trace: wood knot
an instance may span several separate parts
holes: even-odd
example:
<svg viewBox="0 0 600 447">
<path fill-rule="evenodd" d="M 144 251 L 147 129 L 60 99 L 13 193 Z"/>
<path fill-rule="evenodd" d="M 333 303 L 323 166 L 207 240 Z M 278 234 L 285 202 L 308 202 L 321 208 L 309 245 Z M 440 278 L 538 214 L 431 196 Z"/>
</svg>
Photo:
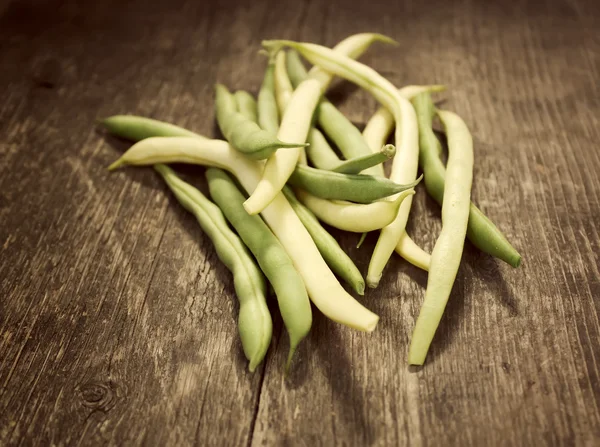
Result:
<svg viewBox="0 0 600 447">
<path fill-rule="evenodd" d="M 116 386 L 113 382 L 103 382 L 95 381 L 84 384 L 79 387 L 79 392 L 82 405 L 93 410 L 108 412 L 116 405 L 118 398 L 118 390 Z"/>
</svg>

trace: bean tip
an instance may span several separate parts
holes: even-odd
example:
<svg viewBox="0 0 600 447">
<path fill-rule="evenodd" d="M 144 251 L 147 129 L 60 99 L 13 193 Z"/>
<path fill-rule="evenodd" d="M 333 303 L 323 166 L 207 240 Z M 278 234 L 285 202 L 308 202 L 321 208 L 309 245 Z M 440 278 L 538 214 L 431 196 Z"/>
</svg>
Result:
<svg viewBox="0 0 600 447">
<path fill-rule="evenodd" d="M 125 164 L 125 163 L 122 158 L 120 158 L 114 162 L 110 165 L 107 167 L 108 171 L 113 171 L 119 168 Z"/>
<path fill-rule="evenodd" d="M 395 46 L 399 46 L 399 42 L 394 39 L 388 36 L 381 34 L 377 33 L 373 33 L 373 40 L 379 42 Z"/>
<path fill-rule="evenodd" d="M 365 290 L 365 285 L 364 281 L 359 281 L 355 286 L 355 290 L 358 295 L 363 296 L 364 296 Z"/>
<path fill-rule="evenodd" d="M 367 283 L 368 287 L 373 289 L 378 287 L 379 284 L 381 279 L 381 274 L 375 275 L 371 275 L 373 274 L 367 276 Z"/>
</svg>

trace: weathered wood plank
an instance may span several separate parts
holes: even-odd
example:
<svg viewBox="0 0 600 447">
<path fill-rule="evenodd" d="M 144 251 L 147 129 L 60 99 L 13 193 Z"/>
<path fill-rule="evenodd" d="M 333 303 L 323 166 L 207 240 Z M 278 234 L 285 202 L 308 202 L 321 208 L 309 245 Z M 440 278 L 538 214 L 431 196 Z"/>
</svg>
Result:
<svg viewBox="0 0 600 447">
<path fill-rule="evenodd" d="M 595 32 L 600 10 L 594 1 L 410 3 L 284 2 L 153 2 L 151 9 L 139 2 L 83 4 L 53 0 L 0 3 L 0 331 L 0 444 L 255 445 L 592 445 L 600 436 L 600 270 L 600 152 L 599 41 Z M 386 33 L 399 40 L 399 48 L 374 47 L 363 59 L 396 84 L 444 82 L 450 86 L 443 105 L 463 116 L 474 134 L 476 155 L 473 199 L 501 227 L 525 257 L 520 270 L 501 265 L 467 245 L 458 280 L 426 365 L 419 369 L 406 367 L 407 347 L 426 284 L 426 275 L 394 257 L 379 288 L 360 299 L 382 317 L 376 332 L 366 335 L 334 324 L 315 311 L 313 331 L 299 349 L 290 378 L 281 375 L 288 340 L 276 316 L 273 345 L 261 370 L 249 375 L 236 332 L 237 309 L 229 272 L 219 263 L 207 238 L 149 169 L 128 169 L 112 175 L 103 168 L 128 146 L 94 131 L 93 119 L 115 113 L 138 113 L 181 124 L 214 136 L 212 86 L 217 81 L 256 92 L 265 62 L 256 54 L 262 38 L 285 37 L 333 45 L 348 34 L 366 29 Z M 439 207 L 420 188 L 408 231 L 430 251 L 440 230 Z M 364 123 L 376 107 L 372 97 L 340 82 L 331 96 L 354 122 Z M 333 232 L 364 272 L 376 239 L 374 234 L 357 250 L 357 236 Z M 201 168 L 185 168 L 188 178 L 205 190 Z"/>
</svg>

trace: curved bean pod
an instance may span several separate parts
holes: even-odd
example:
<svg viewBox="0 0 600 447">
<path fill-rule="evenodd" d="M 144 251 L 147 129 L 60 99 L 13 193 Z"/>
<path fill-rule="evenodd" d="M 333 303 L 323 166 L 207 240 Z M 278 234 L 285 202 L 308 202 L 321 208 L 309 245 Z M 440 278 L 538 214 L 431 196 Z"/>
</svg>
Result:
<svg viewBox="0 0 600 447">
<path fill-rule="evenodd" d="M 256 214 L 262 212 L 272 201 L 281 190 L 294 170 L 301 154 L 302 147 L 277 151 L 267 160 L 264 168 L 262 178 L 248 199 L 244 203 L 244 207 L 249 214 Z M 321 94 L 321 84 L 315 80 L 307 79 L 295 90 L 285 111 L 277 136 L 280 140 L 289 140 L 306 141 L 311 124 L 312 116 Z"/>
<path fill-rule="evenodd" d="M 289 368 L 293 355 L 299 343 L 309 332 L 312 322 L 312 315 L 311 306 L 303 280 L 294 267 L 290 258 L 281 244 L 264 222 L 260 216 L 251 216 L 247 214 L 242 205 L 245 198 L 228 174 L 218 168 L 209 168 L 206 172 L 210 194 L 212 198 L 235 229 L 244 243 L 250 250 L 255 257 L 261 269 L 273 287 L 278 300 L 279 308 L 290 339 L 290 346 L 286 369 Z"/>
<path fill-rule="evenodd" d="M 272 332 L 272 321 L 265 299 L 266 285 L 263 275 L 245 246 L 236 234 L 231 231 L 220 209 L 195 188 L 182 180 L 167 166 L 159 164 L 153 168 L 162 176 L 166 183 L 182 206 L 195 216 L 202 229 L 209 237 L 213 243 L 219 258 L 233 274 L 235 291 L 240 304 L 238 323 L 239 333 L 246 358 L 250 361 L 249 369 L 252 373 L 258 364 L 263 360 L 270 343 Z"/>
<path fill-rule="evenodd" d="M 363 136 L 372 151 L 377 151 L 387 140 L 394 127 L 394 118 L 390 112 L 384 107 L 380 107 L 367 123 L 363 131 Z M 445 85 L 410 85 L 402 88 L 398 91 L 400 95 L 409 100 L 421 93 L 426 92 L 432 93 L 446 91 Z"/>
<path fill-rule="evenodd" d="M 349 284 L 357 294 L 363 295 L 365 288 L 365 282 L 359 270 L 351 259 L 339 245 L 338 243 L 320 223 L 315 215 L 298 200 L 292 190 L 287 185 L 282 191 L 286 198 L 309 233 L 326 262 L 335 273 Z"/>
<path fill-rule="evenodd" d="M 284 247 L 303 279 L 311 301 L 330 319 L 356 329 L 370 332 L 376 327 L 379 317 L 364 307 L 345 291 L 322 257 L 308 232 L 284 196 L 280 192 L 266 209 L 262 211 L 263 218 Z M 247 158 L 224 141 L 195 138 L 174 137 L 170 138 L 159 137 L 142 140 L 130 148 L 122 157 L 121 165 L 126 164 L 129 159 L 139 165 L 154 164 L 156 159 L 164 159 L 173 162 L 187 162 L 190 153 L 194 155 L 192 163 L 220 167 L 234 174 L 246 191 L 253 191 L 260 180 L 262 164 Z M 131 151 L 136 156 L 128 156 Z M 144 159 L 144 153 L 149 156 Z"/>
<path fill-rule="evenodd" d="M 394 145 L 390 144 L 385 144 L 379 151 L 348 160 L 340 164 L 331 171 L 335 172 L 349 174 L 357 174 L 361 173 L 365 174 L 367 169 L 376 165 L 380 165 L 386 161 L 393 158 L 396 153 L 396 149 Z"/>
<path fill-rule="evenodd" d="M 447 184 L 444 191 L 444 198 L 442 206 L 442 230 L 433 249 L 425 298 L 415 325 L 409 349 L 409 364 L 422 365 L 441 319 L 451 291 L 459 266 L 463 250 L 469 217 L 470 199 L 473 171 L 473 145 L 472 138 L 466 125 L 456 114 L 446 111 L 437 111 L 438 115 L 446 130 L 448 137 L 449 154 L 446 171 Z"/>
<path fill-rule="evenodd" d="M 320 169 L 325 169 L 329 170 L 341 164 L 342 162 L 330 145 L 321 131 L 314 127 L 311 127 L 307 139 L 308 146 L 305 151 L 308 158 L 314 166 Z"/>
<path fill-rule="evenodd" d="M 268 132 L 263 130 L 254 122 L 249 120 L 237 111 L 237 105 L 235 99 L 224 85 L 218 84 L 215 87 L 216 97 L 215 104 L 217 120 L 219 127 L 226 138 L 234 147 L 249 157 L 256 159 L 264 159 L 268 157 L 280 148 L 284 148 L 288 149 L 294 153 L 298 153 L 300 147 L 307 145 L 304 142 L 300 143 L 292 143 L 282 142 L 273 135 Z"/>
<path fill-rule="evenodd" d="M 331 201 L 317 197 L 305 191 L 298 189 L 295 193 L 301 202 L 322 221 L 332 226 L 342 230 L 359 233 L 373 231 L 383 228 L 394 220 L 403 201 L 415 193 L 413 189 L 406 190 L 400 193 L 394 201 L 390 201 L 384 200 L 367 204 L 357 204 L 349 202 L 339 201 Z"/>
<path fill-rule="evenodd" d="M 431 260 L 431 255 L 425 251 L 414 242 L 405 231 L 402 235 L 395 249 L 396 252 L 407 261 L 413 265 L 425 271 L 429 271 L 429 268 Z"/>
<path fill-rule="evenodd" d="M 428 94 L 420 94 L 412 100 L 418 116 L 420 137 L 420 164 L 425 176 L 425 184 L 428 194 L 442 206 L 444 197 L 446 170 L 440 158 L 441 146 L 432 129 L 432 121 L 435 110 L 433 102 Z M 471 202 L 470 207 L 467 236 L 472 243 L 482 251 L 503 260 L 513 267 L 518 267 L 521 262 L 521 256 L 489 218 Z"/>
<path fill-rule="evenodd" d="M 261 87 L 258 96 L 258 123 L 262 129 L 276 136 L 279 126 L 279 115 L 278 108 L 275 96 L 275 81 L 274 76 L 275 64 L 271 59 L 269 61 Z"/>
<path fill-rule="evenodd" d="M 234 97 L 236 102 L 238 112 L 242 115 L 247 119 L 255 123 L 258 123 L 258 116 L 257 103 L 253 96 L 249 93 L 243 90 L 239 90 L 234 93 Z"/>
<path fill-rule="evenodd" d="M 383 105 L 391 111 L 397 124 L 396 131 L 396 142 L 397 152 L 392 165 L 391 180 L 400 184 L 410 183 L 416 179 L 418 160 L 418 131 L 415 112 L 410 102 L 400 95 L 393 85 L 374 70 L 367 66 L 319 45 L 280 40 L 263 42 L 263 46 L 273 51 L 284 46 L 288 46 L 297 50 L 314 65 L 318 65 L 329 72 L 345 78 L 367 90 Z M 376 287 L 381 277 L 382 272 L 405 229 L 412 202 L 412 197 L 404 200 L 395 220 L 382 230 L 370 262 L 367 278 L 367 284 L 372 287 Z"/>
<path fill-rule="evenodd" d="M 300 188 L 322 199 L 351 201 L 356 203 L 367 204 L 383 198 L 388 197 L 414 187 L 420 182 L 421 178 L 407 185 L 399 185 L 385 178 L 359 174 L 345 174 L 312 168 L 307 166 L 298 165 L 287 182 L 295 187 Z"/>
</svg>

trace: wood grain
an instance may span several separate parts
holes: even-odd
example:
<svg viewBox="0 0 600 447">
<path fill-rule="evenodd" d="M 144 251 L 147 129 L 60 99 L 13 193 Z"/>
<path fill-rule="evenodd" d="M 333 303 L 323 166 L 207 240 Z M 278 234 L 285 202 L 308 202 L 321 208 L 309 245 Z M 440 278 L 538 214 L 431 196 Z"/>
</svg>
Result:
<svg viewBox="0 0 600 447">
<path fill-rule="evenodd" d="M 594 445 L 600 437 L 600 151 L 600 38 L 600 5 L 592 0 L 492 2 L 345 2 L 217 1 L 93 2 L 25 0 L 0 3 L 0 416 L 0 445 Z M 104 136 L 93 127 L 95 118 L 117 113 L 136 113 L 181 124 L 206 135 L 214 135 L 212 87 L 216 81 L 257 92 L 265 62 L 257 53 L 263 38 L 291 38 L 332 45 L 351 33 L 370 30 L 388 34 L 401 42 L 398 48 L 375 47 L 362 58 L 396 84 L 446 82 L 445 107 L 460 113 L 474 134 L 475 150 L 474 200 L 501 228 L 524 256 L 524 265 L 516 271 L 481 254 L 468 244 L 451 300 L 424 368 L 406 367 L 408 343 L 426 284 L 426 275 L 394 256 L 379 287 L 360 300 L 382 318 L 375 333 L 363 334 L 328 321 L 315 309 L 314 328 L 301 346 L 289 379 L 281 375 L 288 341 L 276 315 L 273 343 L 263 366 L 253 374 L 248 373 L 236 330 L 237 306 L 230 277 L 192 217 L 180 208 L 152 170 L 131 168 L 112 175 L 104 169 L 128 144 Z M 440 208 L 419 189 L 408 230 L 429 251 L 440 228 Z M 376 107 L 374 100 L 346 83 L 337 82 L 330 96 L 355 123 L 364 124 Z M 376 235 L 356 250 L 357 235 L 333 233 L 365 272 Z M 187 179 L 205 189 L 201 168 L 184 168 Z"/>
</svg>

